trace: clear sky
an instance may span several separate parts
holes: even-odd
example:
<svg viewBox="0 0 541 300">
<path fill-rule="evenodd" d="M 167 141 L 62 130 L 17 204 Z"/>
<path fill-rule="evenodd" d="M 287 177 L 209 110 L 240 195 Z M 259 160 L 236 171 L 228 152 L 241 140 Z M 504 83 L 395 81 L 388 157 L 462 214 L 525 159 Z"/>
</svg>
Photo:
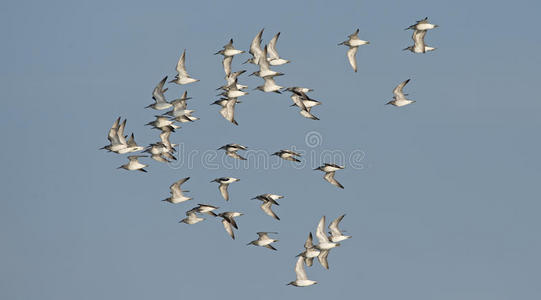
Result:
<svg viewBox="0 0 541 300">
<path fill-rule="evenodd" d="M 1 50 L 2 130 L 0 225 L 0 299 L 234 299 L 325 299 L 342 296 L 348 299 L 459 299 L 464 300 L 537 299 L 541 298 L 541 219 L 539 213 L 541 99 L 538 93 L 541 39 L 538 30 L 539 1 L 494 1 L 488 6 L 481 1 L 350 1 L 339 4 L 328 1 L 219 1 L 4 1 L 0 13 Z M 263 44 L 279 31 L 278 51 L 293 63 L 275 68 L 287 75 L 275 79 L 279 85 L 313 87 L 312 97 L 324 103 L 313 110 L 320 122 L 301 118 L 288 96 L 251 91 L 237 107 L 238 127 L 226 122 L 210 104 L 224 81 L 220 57 L 211 55 L 233 37 L 237 48 L 247 50 L 252 38 L 264 27 Z M 134 132 L 138 144 L 157 142 L 158 132 L 146 126 L 156 112 L 143 108 L 151 102 L 151 90 L 164 75 L 172 76 L 181 50 L 187 49 L 187 71 L 201 82 L 184 86 L 168 85 L 167 99 L 177 98 L 186 88 L 193 99 L 188 104 L 202 120 L 186 125 L 171 136 L 173 142 L 183 144 L 182 163 L 172 167 L 146 159 L 149 174 L 115 169 L 127 161 L 125 157 L 96 150 L 107 143 L 106 133 L 117 116 L 128 118 L 126 133 Z M 330 271 L 316 264 L 306 272 L 320 284 L 305 289 L 286 286 L 294 277 L 295 256 L 323 214 L 330 219 L 347 213 L 341 227 L 354 237 L 329 254 Z M 232 141 L 268 154 L 290 146 L 306 152 L 302 169 L 284 161 L 278 169 L 249 161 L 248 166 L 226 167 L 233 161 L 211 151 Z M 238 219 L 237 241 L 230 240 L 219 221 L 212 219 L 192 226 L 177 223 L 186 211 L 200 202 L 246 213 Z M 412 43 L 407 26 L 426 16 L 441 27 L 427 33 L 426 42 L 438 50 L 420 56 L 401 50 Z M 347 168 L 335 176 L 346 187 L 342 191 L 323 181 L 321 172 L 311 170 L 324 152 L 342 153 Z M 336 45 L 359 27 L 361 38 L 372 42 L 358 50 L 359 73 L 353 73 L 346 60 L 346 47 Z M 186 187 L 195 200 L 177 206 L 162 202 L 172 182 L 191 175 Z M 265 215 L 251 198 L 266 191 L 286 196 L 275 210 L 282 220 L 278 222 Z M 410 78 L 406 91 L 417 103 L 401 108 L 385 106 L 398 82 Z M 279 231 L 278 252 L 246 245 L 258 231 Z M 212 180 L 223 175 L 242 179 L 230 187 L 231 201 L 225 204 Z M 255 66 L 239 64 L 250 56 L 244 55 L 233 60 L 233 69 L 255 71 Z M 244 75 L 238 80 L 254 89 L 262 80 Z M 312 131 L 318 139 L 315 146 L 304 139 Z M 188 166 L 188 153 L 192 153 L 193 163 Z"/>
</svg>

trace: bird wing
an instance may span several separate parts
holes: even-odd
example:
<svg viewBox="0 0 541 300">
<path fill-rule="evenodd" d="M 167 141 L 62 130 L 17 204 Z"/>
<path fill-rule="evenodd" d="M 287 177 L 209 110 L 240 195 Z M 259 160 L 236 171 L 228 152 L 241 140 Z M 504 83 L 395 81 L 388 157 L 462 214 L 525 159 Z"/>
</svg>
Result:
<svg viewBox="0 0 541 300">
<path fill-rule="evenodd" d="M 265 202 L 261 205 L 261 209 L 268 215 L 272 217 L 277 220 L 280 220 L 280 218 L 273 212 L 271 208 L 272 204 L 272 202 L 268 201 L 266 202 Z"/>
<path fill-rule="evenodd" d="M 177 64 L 176 70 L 178 73 L 178 77 L 187 77 L 189 76 L 187 72 L 186 73 L 185 62 L 185 58 L 186 50 L 184 50 Z"/>
<path fill-rule="evenodd" d="M 277 39 L 279 38 L 280 34 L 280 32 L 278 32 L 271 40 L 268 45 L 267 52 L 268 50 L 268 55 L 271 60 L 274 59 L 278 59 L 280 58 L 276 48 Z"/>
<path fill-rule="evenodd" d="M 268 245 L 263 246 L 269 249 L 277 251 L 275 250 L 278 250 L 271 245 L 271 244 L 266 244 Z"/>
<path fill-rule="evenodd" d="M 227 75 L 228 77 L 231 72 L 231 65 L 233 57 L 234 56 L 230 56 L 228 57 L 224 57 L 223 61 L 222 62 L 225 74 Z"/>
<path fill-rule="evenodd" d="M 181 197 L 183 196 L 181 188 L 181 185 L 185 182 L 190 179 L 190 177 L 186 177 L 175 182 L 170 186 L 170 191 L 174 198 L 175 197 Z"/>
<path fill-rule="evenodd" d="M 134 139 L 134 135 L 133 132 L 127 142 L 127 146 L 130 147 L 137 147 L 137 145 Z"/>
<path fill-rule="evenodd" d="M 357 51 L 358 47 L 350 47 L 347 52 L 347 56 L 350 64 L 354 71 L 357 72 L 357 64 L 355 56 Z"/>
<path fill-rule="evenodd" d="M 161 141 L 165 146 L 166 148 L 171 149 L 172 147 L 172 146 L 169 139 L 171 132 L 169 131 L 162 131 L 159 136 Z"/>
<path fill-rule="evenodd" d="M 124 131 L 126 124 L 126 118 L 120 125 L 117 131 L 117 138 L 119 143 L 125 145 L 127 145 L 127 142 L 124 135 Z"/>
<path fill-rule="evenodd" d="M 312 248 L 313 246 L 313 242 L 312 233 L 310 232 L 308 237 L 304 245 L 305 248 L 308 249 Z"/>
<path fill-rule="evenodd" d="M 357 29 L 354 33 L 349 35 L 348 37 L 351 39 L 351 38 L 358 37 L 359 29 Z"/>
<path fill-rule="evenodd" d="M 412 38 L 414 42 L 414 51 L 418 53 L 424 53 L 425 51 L 425 45 L 424 38 L 426 34 L 427 31 L 425 30 L 414 30 L 412 37 Z"/>
<path fill-rule="evenodd" d="M 267 44 L 262 51 L 261 54 L 261 58 L 264 58 L 258 60 L 258 64 L 260 68 L 260 72 L 265 71 L 269 71 L 270 69 L 270 65 L 268 61 L 266 60 L 268 48 Z"/>
<path fill-rule="evenodd" d="M 229 185 L 230 184 L 226 184 L 222 183 L 219 185 L 219 189 L 223 198 L 227 201 L 229 200 L 228 190 L 227 189 Z"/>
<path fill-rule="evenodd" d="M 154 89 L 152 93 L 152 97 L 155 101 L 157 103 L 167 103 L 167 102 L 164 95 L 165 89 L 164 91 L 163 87 L 167 79 L 167 76 L 165 76 L 158 84 Z"/>
<path fill-rule="evenodd" d="M 322 250 L 318 256 L 318 259 L 320 263 L 325 269 L 329 269 L 328 260 L 327 260 L 329 252 L 329 250 Z"/>
<path fill-rule="evenodd" d="M 235 238 L 232 226 L 231 225 L 226 219 L 222 219 L 222 223 L 224 227 L 227 232 L 231 237 L 232 239 L 236 239 Z"/>
<path fill-rule="evenodd" d="M 261 39 L 264 29 L 261 29 L 261 30 L 254 38 L 251 43 L 249 52 L 253 55 L 254 59 L 254 63 L 257 64 L 259 60 L 259 59 L 262 55 L 261 43 Z"/>
<path fill-rule="evenodd" d="M 410 79 L 407 80 L 401 83 L 393 90 L 393 95 L 394 93 L 395 100 L 404 99 L 405 99 L 405 96 L 403 92 L 403 89 L 405 86 L 410 80 Z"/>
<path fill-rule="evenodd" d="M 108 140 L 112 143 L 118 142 L 117 136 L 120 120 L 122 118 L 118 117 L 110 129 L 108 133 Z"/>
<path fill-rule="evenodd" d="M 307 280 L 307 276 L 306 272 L 304 268 L 304 258 L 301 256 L 299 256 L 295 266 L 295 271 L 297 280 Z"/>
<path fill-rule="evenodd" d="M 333 185 L 337 186 L 338 187 L 343 189 L 344 187 L 335 179 L 334 178 L 335 171 L 330 171 L 332 172 L 328 172 L 324 175 L 324 179 Z"/>
<path fill-rule="evenodd" d="M 331 224 L 329 224 L 329 229 L 331 230 L 331 234 L 334 236 L 338 236 L 343 235 L 338 227 L 339 223 L 341 222 L 345 215 L 346 214 L 343 214 L 331 222 Z"/>
<path fill-rule="evenodd" d="M 330 243 L 330 242 L 325 232 L 325 216 L 323 216 L 320 220 L 317 227 L 316 234 L 317 239 L 318 237 L 319 243 Z"/>
</svg>

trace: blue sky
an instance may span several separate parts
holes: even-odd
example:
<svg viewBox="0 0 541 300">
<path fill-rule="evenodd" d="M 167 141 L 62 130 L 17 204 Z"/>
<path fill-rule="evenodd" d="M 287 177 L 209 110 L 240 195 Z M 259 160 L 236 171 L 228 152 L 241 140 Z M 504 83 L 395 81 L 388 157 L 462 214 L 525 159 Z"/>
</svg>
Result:
<svg viewBox="0 0 541 300">
<path fill-rule="evenodd" d="M 7 299 L 165 299 L 213 298 L 231 294 L 237 299 L 322 299 L 332 296 L 369 299 L 535 299 L 540 297 L 541 246 L 538 189 L 541 168 L 539 135 L 541 104 L 537 87 L 541 40 L 536 30 L 539 1 L 494 2 L 489 5 L 467 1 L 435 1 L 351 2 L 338 5 L 324 1 L 220 2 L 76 1 L 7 1 L 0 12 L 2 43 L 0 86 L 3 92 L 1 174 L 3 198 L 0 202 L 0 297 Z M 106 144 L 107 131 L 117 116 L 127 117 L 127 132 L 134 132 L 139 144 L 155 142 L 159 133 L 144 126 L 155 113 L 143 108 L 151 102 L 151 90 L 164 75 L 171 76 L 182 49 L 187 49 L 187 71 L 201 82 L 185 86 L 169 86 L 168 99 L 177 98 L 186 88 L 192 99 L 189 106 L 201 120 L 185 126 L 171 137 L 173 142 L 182 144 L 186 153 L 203 153 L 234 141 L 268 153 L 290 147 L 315 153 L 315 157 L 329 150 L 363 154 L 356 168 L 349 166 L 335 176 L 346 188 L 342 191 L 323 181 L 321 173 L 310 169 L 310 157 L 305 155 L 306 168 L 296 168 L 286 162 L 279 168 L 206 166 L 198 155 L 192 166 L 170 167 L 147 159 L 149 174 L 116 169 L 126 158 L 96 150 Z M 210 103 L 217 99 L 215 88 L 224 83 L 220 57 L 211 55 L 233 37 L 237 48 L 248 50 L 251 39 L 263 27 L 265 44 L 277 31 L 282 33 L 278 43 L 279 54 L 293 63 L 274 68 L 287 74 L 275 80 L 285 86 L 300 85 L 316 89 L 311 95 L 324 103 L 313 111 L 322 119 L 316 122 L 302 118 L 290 105 L 288 96 L 251 91 L 237 108 L 238 128 L 226 122 Z M 330 254 L 328 272 L 317 264 L 306 272 L 320 284 L 302 289 L 284 285 L 294 279 L 293 265 L 309 231 L 314 231 L 321 215 L 333 218 L 347 212 L 342 227 L 354 236 Z M 237 241 L 231 240 L 216 219 L 189 226 L 177 223 L 195 203 L 206 203 L 241 212 Z M 418 56 L 400 50 L 411 44 L 411 32 L 402 30 L 425 15 L 441 27 L 427 33 L 427 43 L 438 48 L 434 53 Z M 358 50 L 359 73 L 352 73 L 345 56 L 346 47 L 336 45 L 359 27 L 361 38 L 372 42 Z M 185 176 L 192 176 L 186 187 L 195 198 L 191 203 L 172 205 L 158 201 L 167 197 L 169 184 Z M 285 195 L 276 211 L 283 221 L 278 222 L 263 214 L 252 197 L 265 191 Z M 412 78 L 405 90 L 416 103 L 401 109 L 382 105 L 391 98 L 394 86 L 408 78 Z M 279 231 L 278 252 L 246 245 L 258 231 Z M 225 203 L 212 179 L 223 175 L 242 179 L 230 187 L 231 202 Z M 306 145 L 305 136 L 316 131 L 321 140 L 313 149 Z M 257 78 L 242 76 L 239 81 L 253 88 L 261 83 Z M 233 60 L 233 70 L 256 68 L 240 64 L 248 55 Z"/>
</svg>

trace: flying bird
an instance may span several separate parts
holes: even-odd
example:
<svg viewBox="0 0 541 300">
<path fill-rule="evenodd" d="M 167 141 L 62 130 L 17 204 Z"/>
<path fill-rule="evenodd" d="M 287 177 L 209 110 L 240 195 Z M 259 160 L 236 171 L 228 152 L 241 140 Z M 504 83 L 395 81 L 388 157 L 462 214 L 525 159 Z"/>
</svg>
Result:
<svg viewBox="0 0 541 300">
<path fill-rule="evenodd" d="M 238 229 L 238 227 L 234 219 L 235 217 L 242 216 L 243 214 L 239 212 L 226 212 L 218 214 L 219 217 L 222 217 L 222 223 L 224 227 L 224 228 L 232 239 L 235 239 L 233 228 Z"/>
<path fill-rule="evenodd" d="M 118 169 L 123 168 L 121 169 L 132 170 L 136 170 L 141 171 L 146 173 L 147 172 L 144 168 L 148 166 L 148 165 L 140 163 L 138 160 L 138 158 L 143 157 L 147 157 L 144 155 L 135 155 L 131 156 L 128 156 L 129 162 L 119 167 L 118 168 Z"/>
<path fill-rule="evenodd" d="M 333 185 L 334 185 L 342 189 L 344 188 L 342 184 L 340 184 L 335 178 L 334 180 L 335 171 L 340 170 L 345 168 L 346 167 L 334 164 L 325 163 L 324 165 L 319 167 L 313 170 L 319 170 L 325 172 L 324 179 Z"/>
<path fill-rule="evenodd" d="M 417 24 L 412 25 L 407 28 L 404 29 L 406 30 L 410 29 L 417 30 L 428 30 L 433 29 L 439 27 L 439 25 L 431 24 L 429 23 L 428 18 L 428 17 L 423 18 L 425 19 L 419 20 L 415 23 Z"/>
<path fill-rule="evenodd" d="M 257 64 L 258 64 L 259 60 L 259 58 L 264 57 L 266 57 L 266 53 L 265 55 L 263 55 L 263 51 L 261 48 L 261 40 L 264 29 L 261 29 L 259 33 L 255 36 L 251 43 L 249 53 L 253 56 L 242 64 L 248 63 Z"/>
<path fill-rule="evenodd" d="M 414 41 L 414 45 L 408 47 L 403 49 L 404 50 L 408 50 L 414 53 L 425 53 L 429 51 L 433 51 L 437 48 L 431 47 L 425 44 L 424 38 L 427 32 L 426 30 L 414 30 L 412 37 L 413 41 Z"/>
<path fill-rule="evenodd" d="M 277 220 L 281 220 L 280 219 L 274 212 L 271 208 L 273 204 L 276 205 L 280 205 L 275 201 L 278 199 L 283 198 L 283 196 L 268 194 L 262 194 L 251 199 L 254 200 L 259 200 L 263 202 L 261 206 L 260 206 L 263 211 L 263 212 Z"/>
<path fill-rule="evenodd" d="M 345 45 L 349 47 L 348 51 L 347 52 L 347 57 L 351 66 L 356 73 L 357 71 L 357 64 L 355 56 L 357 52 L 359 46 L 369 44 L 369 42 L 367 41 L 362 40 L 358 37 L 359 29 L 357 29 L 354 33 L 348 36 L 348 40 L 338 44 L 339 45 Z"/>
<path fill-rule="evenodd" d="M 163 110 L 172 107 L 172 104 L 170 103 L 165 99 L 164 92 L 167 91 L 167 87 L 166 89 L 163 88 L 165 83 L 167 79 L 166 75 L 158 84 L 154 89 L 152 93 L 152 97 L 155 101 L 156 102 L 152 104 L 145 107 L 146 108 L 152 108 L 156 110 Z"/>
<path fill-rule="evenodd" d="M 186 70 L 185 63 L 186 50 L 184 50 L 177 64 L 176 70 L 178 74 L 174 77 L 176 78 L 172 80 L 169 82 L 175 83 L 181 85 L 187 84 L 199 81 L 199 79 L 195 79 L 190 77 Z"/>
<path fill-rule="evenodd" d="M 242 160 L 246 160 L 247 159 L 243 157 L 237 153 L 237 151 L 242 150 L 247 150 L 247 147 L 237 144 L 227 144 L 217 149 L 220 150 L 225 150 L 226 155 L 236 159 Z"/>
<path fill-rule="evenodd" d="M 295 267 L 296 279 L 295 281 L 292 281 L 287 284 L 299 287 L 304 287 L 313 285 L 318 283 L 316 281 L 310 280 L 308 279 L 304 266 L 304 261 L 303 257 L 299 257 L 297 260 Z"/>
<path fill-rule="evenodd" d="M 283 87 L 276 84 L 275 80 L 274 79 L 275 76 L 284 75 L 281 73 L 279 73 L 275 75 L 271 75 L 263 77 L 264 81 L 264 84 L 260 86 L 257 86 L 255 89 L 265 92 L 274 92 L 280 94 L 281 94 L 280 89 L 284 88 Z"/>
<path fill-rule="evenodd" d="M 132 133 L 130 137 L 127 141 L 126 143 L 126 147 L 118 151 L 119 154 L 123 154 L 141 151 L 145 148 L 136 144 L 134 137 L 134 134 Z"/>
<path fill-rule="evenodd" d="M 407 80 L 399 84 L 393 91 L 394 97 L 393 95 L 393 100 L 390 101 L 385 104 L 390 104 L 397 107 L 400 107 L 416 102 L 415 100 L 410 100 L 406 98 L 406 94 L 403 93 L 403 89 L 405 86 L 410 80 L 411 79 L 407 79 Z"/>
<path fill-rule="evenodd" d="M 268 52 L 268 56 L 267 60 L 268 60 L 270 65 L 277 66 L 289 63 L 291 61 L 281 58 L 280 57 L 276 49 L 276 44 L 278 39 L 280 35 L 279 31 L 271 40 L 268 45 L 267 52 Z"/>
<path fill-rule="evenodd" d="M 300 162 L 300 160 L 296 158 L 301 156 L 301 154 L 295 152 L 290 150 L 281 150 L 272 154 L 273 155 L 277 156 L 285 160 L 291 161 Z"/>
<path fill-rule="evenodd" d="M 351 236 L 343 235 L 343 234 L 338 227 L 340 222 L 341 222 L 345 215 L 346 214 L 343 214 L 331 222 L 329 225 L 330 233 L 329 231 L 330 237 L 330 241 L 335 243 L 351 238 Z"/>
<path fill-rule="evenodd" d="M 187 211 L 189 212 L 186 212 L 187 217 L 178 222 L 181 223 L 183 223 L 191 225 L 194 224 L 198 223 L 204 220 L 204 218 L 200 217 L 197 216 L 195 212 L 191 211 Z"/>
<path fill-rule="evenodd" d="M 279 241 L 277 239 L 273 239 L 268 236 L 268 234 L 277 234 L 277 232 L 257 232 L 258 238 L 257 240 L 254 240 L 247 244 L 248 245 L 253 245 L 267 248 L 276 251 L 277 249 L 272 246 L 271 243 Z"/>
<path fill-rule="evenodd" d="M 193 208 L 189 211 L 187 212 L 194 212 L 207 214 L 212 216 L 217 217 L 217 214 L 213 212 L 215 210 L 220 208 L 211 205 L 203 204 L 198 204 L 198 206 Z"/>
<path fill-rule="evenodd" d="M 321 251 L 316 247 L 313 244 L 313 239 L 311 231 L 304 245 L 305 251 L 296 256 L 300 256 L 304 257 L 305 264 L 310 268 L 313 264 L 313 258 L 318 257 Z"/>
<path fill-rule="evenodd" d="M 325 232 L 325 215 L 320 220 L 318 224 L 316 232 L 316 236 L 318 239 L 318 244 L 315 246 L 320 250 L 320 254 L 318 255 L 318 259 L 320 263 L 325 269 L 329 269 L 328 261 L 327 259 L 330 249 L 340 246 L 340 243 L 337 243 L 330 241 Z"/>
<path fill-rule="evenodd" d="M 235 178 L 231 177 L 221 177 L 213 180 L 210 182 L 215 182 L 219 183 L 219 189 L 221 194 L 223 198 L 227 201 L 229 200 L 229 196 L 228 189 L 230 183 L 236 182 L 240 180 L 240 179 Z"/>
<path fill-rule="evenodd" d="M 258 62 L 259 70 L 249 75 L 250 76 L 255 75 L 259 77 L 264 78 L 268 76 L 280 76 L 277 74 L 283 75 L 283 73 L 277 72 L 270 69 L 270 64 L 268 60 L 264 59 L 259 59 Z M 262 57 L 267 57 L 267 50 L 268 46 L 265 46 L 262 52 Z"/>
<path fill-rule="evenodd" d="M 190 179 L 190 177 L 186 177 L 175 182 L 170 186 L 170 190 L 171 196 L 161 201 L 171 202 L 170 203 L 176 204 L 184 202 L 193 199 L 190 197 L 188 197 L 183 194 L 183 192 L 189 192 L 187 191 L 182 191 L 181 189 L 181 185 Z"/>
</svg>

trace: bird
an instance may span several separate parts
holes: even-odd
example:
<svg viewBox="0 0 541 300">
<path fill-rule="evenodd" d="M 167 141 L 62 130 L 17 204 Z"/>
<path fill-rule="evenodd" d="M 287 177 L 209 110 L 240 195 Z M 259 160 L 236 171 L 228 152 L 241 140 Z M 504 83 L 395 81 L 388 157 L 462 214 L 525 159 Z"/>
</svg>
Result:
<svg viewBox="0 0 541 300">
<path fill-rule="evenodd" d="M 211 103 L 211 105 L 217 105 L 221 106 L 221 108 L 219 112 L 222 117 L 232 123 L 236 125 L 238 125 L 238 123 L 235 119 L 235 107 L 237 103 L 242 103 L 236 98 L 221 98 L 221 99 L 215 101 L 215 102 Z"/>
<path fill-rule="evenodd" d="M 216 89 L 219 90 L 227 90 L 228 86 L 229 86 L 234 83 L 236 84 L 237 91 L 238 90 L 246 89 L 249 86 L 238 84 L 237 79 L 240 75 L 246 72 L 246 70 L 241 70 L 239 71 L 231 72 L 227 75 L 225 77 L 227 84 Z"/>
<path fill-rule="evenodd" d="M 370 42 L 362 40 L 358 37 L 359 29 L 357 29 L 353 34 L 349 35 L 349 39 L 343 42 L 338 44 L 339 45 L 345 45 L 349 47 L 348 51 L 347 52 L 347 56 L 350 64 L 354 71 L 357 72 L 357 64 L 355 56 L 359 46 L 369 44 Z"/>
<path fill-rule="evenodd" d="M 267 248 L 276 251 L 277 249 L 272 246 L 271 243 L 279 241 L 277 239 L 273 239 L 268 236 L 268 234 L 277 234 L 277 232 L 257 232 L 258 238 L 257 240 L 254 240 L 247 244 L 248 245 L 253 245 Z"/>
<path fill-rule="evenodd" d="M 162 131 L 159 136 L 161 141 L 167 153 L 171 153 L 175 151 L 176 151 L 175 148 L 177 145 L 170 142 L 170 139 L 171 131 Z M 161 128 L 165 128 L 167 127 L 163 127 Z"/>
<path fill-rule="evenodd" d="M 170 120 L 165 116 L 161 116 L 157 115 L 155 116 L 156 120 L 150 122 L 144 125 L 147 126 L 151 126 L 156 129 L 160 129 L 160 128 L 168 126 L 172 126 L 174 129 L 174 122 Z"/>
<path fill-rule="evenodd" d="M 217 149 L 220 150 L 225 150 L 226 155 L 236 159 L 245 160 L 247 159 L 243 157 L 236 152 L 239 150 L 247 150 L 247 147 L 237 144 L 227 144 Z"/>
<path fill-rule="evenodd" d="M 280 94 L 281 94 L 280 89 L 284 88 L 283 87 L 276 84 L 276 83 L 274 79 L 275 76 L 284 75 L 281 73 L 279 73 L 275 75 L 271 75 L 263 77 L 264 81 L 264 85 L 258 86 L 255 89 L 265 92 L 274 92 Z"/>
<path fill-rule="evenodd" d="M 144 168 L 148 166 L 148 165 L 140 163 L 138 160 L 141 157 L 147 157 L 144 155 L 134 155 L 132 156 L 128 156 L 129 162 L 119 167 L 118 168 L 118 169 L 123 168 L 121 169 L 132 170 L 136 170 L 141 171 L 146 173 L 147 172 Z"/>
<path fill-rule="evenodd" d="M 345 215 L 346 214 L 343 214 L 331 222 L 329 225 L 330 233 L 329 231 L 330 236 L 329 238 L 331 242 L 338 242 L 351 238 L 351 236 L 343 235 L 339 228 L 338 227 L 339 223 L 341 222 Z"/>
<path fill-rule="evenodd" d="M 267 76 L 279 76 L 278 74 L 282 75 L 284 74 L 270 69 L 270 62 L 265 59 L 259 59 L 258 62 L 259 70 L 249 75 L 250 76 L 255 75 L 259 77 L 264 78 Z M 268 46 L 265 46 L 262 52 L 262 57 L 267 57 L 267 50 Z"/>
<path fill-rule="evenodd" d="M 145 148 L 136 144 L 134 137 L 134 134 L 132 133 L 130 137 L 127 141 L 126 143 L 126 147 L 117 151 L 119 152 L 117 153 L 122 154 L 130 153 L 134 152 L 141 151 Z"/>
<path fill-rule="evenodd" d="M 281 58 L 280 57 L 276 49 L 276 44 L 278 39 L 280 35 L 279 31 L 271 40 L 268 45 L 268 50 L 267 48 L 268 56 L 267 60 L 268 60 L 270 65 L 277 66 L 289 63 L 291 61 Z"/>
<path fill-rule="evenodd" d="M 229 98 L 229 99 L 236 98 L 243 96 L 248 94 L 248 92 L 243 91 L 238 88 L 237 80 L 235 77 L 235 79 L 232 83 L 227 85 L 224 89 L 226 90 L 220 94 L 217 95 L 219 96 L 223 96 Z"/>
<path fill-rule="evenodd" d="M 428 18 L 428 17 L 423 18 L 425 19 L 419 20 L 416 23 L 416 24 L 410 26 L 404 29 L 406 30 L 410 29 L 417 30 L 428 30 L 433 29 L 439 27 L 439 25 L 431 24 L 429 23 Z"/>
<path fill-rule="evenodd" d="M 302 155 L 298 153 L 290 150 L 281 150 L 272 154 L 273 155 L 277 156 L 285 160 L 299 162 L 301 161 L 294 156 L 300 157 Z"/>
<path fill-rule="evenodd" d="M 316 247 L 313 244 L 313 240 L 312 233 L 310 232 L 306 241 L 304 245 L 305 251 L 304 251 L 296 256 L 300 256 L 304 257 L 305 264 L 310 268 L 313 264 L 313 258 L 318 257 L 321 251 Z"/>
<path fill-rule="evenodd" d="M 235 49 L 233 45 L 233 39 L 230 39 L 229 43 L 223 46 L 223 49 L 216 52 L 215 55 L 220 54 L 224 56 L 225 57 L 232 57 L 239 54 L 244 53 L 246 52 L 242 50 Z"/>
<path fill-rule="evenodd" d="M 300 113 L 303 117 L 308 118 L 314 120 L 319 120 L 319 118 L 312 114 L 311 111 L 312 107 L 316 106 L 321 104 L 321 102 L 310 98 L 305 93 L 300 90 L 290 89 L 292 93 L 290 97 L 294 104 L 290 106 L 296 106 L 300 109 Z"/>
<path fill-rule="evenodd" d="M 171 147 L 166 146 L 165 144 L 161 142 L 157 142 L 157 143 L 150 144 L 148 148 L 143 151 L 144 152 L 151 154 L 151 158 L 159 162 L 169 163 L 170 161 L 168 160 L 176 160 L 176 159 L 172 154 L 172 153 L 174 149 Z"/>
<path fill-rule="evenodd" d="M 186 212 L 187 217 L 178 222 L 181 223 L 189 224 L 189 225 L 198 223 L 206 219 L 197 216 L 195 212 L 191 211 L 187 211 L 189 212 Z"/>
<path fill-rule="evenodd" d="M 170 203 L 176 204 L 184 202 L 193 199 L 190 197 L 188 197 L 183 194 L 183 192 L 189 192 L 187 191 L 182 191 L 181 189 L 181 185 L 190 179 L 190 177 L 186 177 L 179 180 L 175 182 L 170 186 L 170 190 L 171 196 L 161 201 L 171 202 Z"/>
<path fill-rule="evenodd" d="M 319 167 L 313 170 L 319 170 L 325 172 L 324 179 L 333 185 L 334 185 L 344 190 L 344 186 L 341 184 L 335 179 L 334 180 L 335 171 L 340 170 L 345 168 L 346 167 L 334 164 L 325 163 L 324 165 Z"/>
<path fill-rule="evenodd" d="M 316 236 L 318 239 L 318 244 L 314 247 L 316 247 L 320 250 L 320 254 L 318 255 L 318 259 L 320 263 L 325 269 L 329 269 L 327 258 L 330 250 L 336 247 L 340 246 L 340 243 L 336 243 L 329 240 L 329 239 L 324 231 L 325 225 L 325 215 L 320 220 L 318 224 L 316 232 Z"/>
<path fill-rule="evenodd" d="M 124 136 L 124 132 L 127 120 L 125 118 L 124 121 L 119 125 L 117 130 L 116 131 L 116 139 L 112 145 L 110 149 L 110 151 L 118 153 L 122 150 L 126 148 L 127 146 L 126 136 Z"/>
<path fill-rule="evenodd" d="M 288 87 L 283 90 L 288 91 L 300 93 L 300 92 L 305 93 L 311 92 L 314 90 L 310 88 L 309 88 L 294 86 L 296 87 Z"/>
<path fill-rule="evenodd" d="M 255 36 L 251 43 L 249 53 L 253 56 L 242 64 L 248 63 L 257 64 L 258 64 L 259 60 L 260 57 L 266 57 L 266 54 L 265 56 L 263 55 L 263 51 L 261 48 L 261 40 L 264 29 L 261 29 L 259 33 Z"/>
<path fill-rule="evenodd" d="M 169 82 L 175 83 L 181 85 L 187 84 L 199 81 L 199 79 L 197 79 L 191 78 L 188 74 L 186 70 L 185 63 L 186 50 L 184 50 L 177 64 L 176 70 L 178 74 L 174 77 L 176 78 L 172 80 Z"/>
<path fill-rule="evenodd" d="M 424 39 L 425 36 L 427 31 L 425 30 L 414 30 L 412 37 L 413 41 L 414 41 L 414 45 L 408 47 L 403 49 L 404 50 L 408 50 L 414 53 L 425 53 L 428 51 L 433 51 L 437 48 L 431 47 L 426 45 Z"/>
<path fill-rule="evenodd" d="M 287 285 L 291 285 L 299 287 L 304 287 L 313 285 L 318 283 L 316 281 L 310 280 L 308 279 L 304 266 L 304 261 L 303 257 L 298 257 L 295 267 L 296 279 L 297 280 L 289 282 Z"/>
<path fill-rule="evenodd" d="M 198 204 L 198 206 L 193 208 L 187 212 L 194 212 L 207 214 L 212 216 L 217 217 L 217 214 L 213 212 L 215 210 L 220 208 L 218 207 L 206 204 Z"/>
<path fill-rule="evenodd" d="M 184 91 L 183 95 L 178 99 L 171 101 L 171 105 L 173 109 L 164 113 L 163 115 L 167 115 L 173 117 L 182 116 L 186 114 L 185 110 L 187 109 L 187 100 L 192 99 L 192 98 L 187 96 L 187 91 Z"/>
<path fill-rule="evenodd" d="M 120 123 L 121 117 L 118 117 L 110 129 L 108 133 L 108 136 L 109 144 L 100 148 L 100 151 L 104 149 L 110 151 L 114 145 L 119 143 L 117 134 Z"/>
<path fill-rule="evenodd" d="M 259 200 L 263 202 L 261 206 L 260 206 L 263 211 L 263 212 L 277 220 L 281 220 L 280 219 L 274 212 L 271 208 L 273 204 L 278 205 L 279 205 L 274 198 L 269 195 L 271 194 L 266 194 L 268 195 L 260 195 L 253 198 L 251 199 L 254 199 Z"/>
<path fill-rule="evenodd" d="M 398 85 L 393 91 L 394 97 L 393 95 L 393 100 L 390 101 L 385 104 L 390 104 L 397 107 L 400 107 L 416 102 L 415 100 L 410 100 L 406 98 L 406 94 L 403 93 L 403 89 L 405 86 L 410 80 L 409 78 Z"/>
<path fill-rule="evenodd" d="M 222 218 L 222 223 L 225 229 L 232 239 L 235 239 L 233 228 L 238 229 L 238 227 L 234 219 L 236 217 L 244 215 L 242 214 L 244 213 L 236 212 L 224 212 L 217 215 Z"/>
<path fill-rule="evenodd" d="M 172 104 L 166 101 L 164 94 L 164 92 L 168 90 L 167 89 L 163 89 L 165 83 L 168 77 L 166 75 L 158 84 L 154 89 L 152 93 L 152 97 L 155 101 L 156 102 L 152 104 L 145 107 L 146 108 L 152 108 L 156 110 L 163 110 L 172 107 Z"/>
<path fill-rule="evenodd" d="M 221 194 L 223 198 L 227 201 L 229 200 L 229 195 L 228 190 L 229 184 L 235 182 L 239 181 L 241 180 L 236 178 L 230 177 L 221 177 L 213 180 L 210 182 L 215 182 L 219 183 L 219 189 Z"/>
<path fill-rule="evenodd" d="M 279 195 L 275 194 L 265 193 L 252 198 L 252 200 L 257 200 L 255 199 L 265 202 L 270 202 L 275 205 L 279 205 L 279 204 L 276 200 L 284 198 L 284 196 Z"/>
</svg>

